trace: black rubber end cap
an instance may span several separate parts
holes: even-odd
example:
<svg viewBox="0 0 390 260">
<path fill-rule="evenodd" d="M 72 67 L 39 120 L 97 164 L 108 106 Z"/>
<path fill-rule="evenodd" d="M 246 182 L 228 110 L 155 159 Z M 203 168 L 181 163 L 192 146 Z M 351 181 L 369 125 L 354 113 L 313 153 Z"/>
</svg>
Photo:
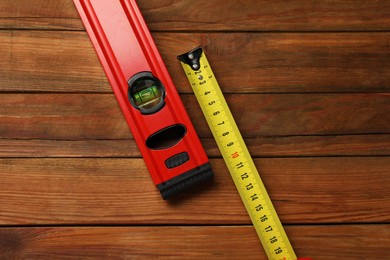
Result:
<svg viewBox="0 0 390 260">
<path fill-rule="evenodd" d="M 162 198 L 166 200 L 178 193 L 181 193 L 189 188 L 201 183 L 205 182 L 213 178 L 214 174 L 209 163 L 200 166 L 173 178 L 166 182 L 161 184 L 157 185 L 157 187 L 160 191 Z"/>
</svg>

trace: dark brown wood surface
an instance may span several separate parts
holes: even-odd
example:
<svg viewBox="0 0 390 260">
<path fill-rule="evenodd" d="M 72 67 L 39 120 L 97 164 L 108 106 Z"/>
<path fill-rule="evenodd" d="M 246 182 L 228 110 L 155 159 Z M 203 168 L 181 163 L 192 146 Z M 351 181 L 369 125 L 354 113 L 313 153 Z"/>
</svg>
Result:
<svg viewBox="0 0 390 260">
<path fill-rule="evenodd" d="M 390 63 L 390 52 L 389 48 L 390 32 L 303 32 L 290 33 L 228 32 L 166 32 L 158 31 L 153 33 L 154 38 L 169 71 L 180 92 L 190 93 L 191 89 L 176 56 L 202 44 L 206 50 L 208 58 L 220 83 L 228 93 L 293 93 L 388 92 L 390 88 Z M 2 30 L 0 36 L 1 58 L 9 65 L 0 71 L 0 91 L 8 91 L 91 92 L 108 93 L 112 92 L 93 48 L 85 32 L 71 31 L 13 30 Z"/>
<path fill-rule="evenodd" d="M 215 180 L 181 195 L 169 202 L 163 201 L 153 184 L 86 33 L 71 0 L 1 0 L 0 5 L 0 193 L 0 259 L 267 259 L 219 152 L 176 57 L 198 45 L 203 46 L 251 153 L 298 256 L 319 259 L 390 259 L 390 44 L 390 5 L 388 1 L 365 0 L 359 1 L 233 1 L 202 0 L 198 1 L 137 1 L 206 150 L 216 174 Z"/>
<path fill-rule="evenodd" d="M 264 259 L 264 255 L 252 226 L 203 226 L 195 227 L 191 226 L 149 227 L 67 227 L 11 228 L 0 230 L 0 236 L 9 238 L 0 242 L 4 259 L 16 259 L 22 255 L 27 259 L 56 259 L 60 256 L 65 259 L 179 259 Z M 388 259 L 390 255 L 388 251 L 383 251 L 383 246 L 390 247 L 388 238 L 389 226 L 385 225 L 374 225 L 370 226 L 358 225 L 338 225 L 336 226 L 287 226 L 286 231 L 293 240 L 294 248 L 298 254 L 309 254 L 319 256 L 314 259 L 338 259 L 354 260 L 359 259 L 372 259 L 376 256 L 380 259 Z M 374 232 L 376 240 L 382 243 L 373 243 L 371 239 Z"/>
</svg>

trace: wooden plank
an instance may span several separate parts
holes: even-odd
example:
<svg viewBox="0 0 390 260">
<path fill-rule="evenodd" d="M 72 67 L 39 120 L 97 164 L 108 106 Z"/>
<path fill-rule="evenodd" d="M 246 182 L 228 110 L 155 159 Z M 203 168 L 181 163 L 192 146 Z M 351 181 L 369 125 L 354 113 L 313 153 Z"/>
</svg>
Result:
<svg viewBox="0 0 390 260">
<path fill-rule="evenodd" d="M 61 18 L 39 17 L 9 17 L 1 18 L 0 16 L 0 29 L 8 29 L 19 30 L 17 29 L 29 30 L 84 30 L 84 28 L 80 18 Z"/>
<path fill-rule="evenodd" d="M 390 4 L 386 1 L 372 0 L 327 2 L 311 0 L 303 0 L 298 2 L 290 1 L 270 1 L 262 0 L 258 1 L 252 0 L 239 3 L 233 0 L 221 1 L 200 0 L 195 4 L 189 0 L 185 0 L 172 4 L 170 0 L 154 1 L 145 1 L 137 1 L 151 30 L 211 30 L 219 31 L 223 30 L 278 31 L 322 31 L 389 30 L 390 18 Z M 83 30 L 76 11 L 71 0 L 59 0 L 55 1 L 39 0 L 28 1 L 18 0 L 2 0 L 0 4 L 0 28 L 45 29 L 64 29 Z"/>
<path fill-rule="evenodd" d="M 244 137 L 307 135 L 379 134 L 390 134 L 390 94 L 245 94 L 226 94 L 227 101 Z M 0 119 L 1 123 L 0 136 L 5 139 L 61 139 L 65 140 L 106 139 L 131 139 L 131 134 L 113 94 L 2 94 L 0 101 Z M 197 102 L 193 95 L 183 94 L 182 98 L 189 115 L 199 135 L 207 138 L 212 136 Z"/>
<path fill-rule="evenodd" d="M 3 0 L 0 4 L 0 17 L 5 18 L 27 18 L 25 17 L 34 18 L 50 17 L 53 18 L 78 18 L 77 12 L 73 4 L 73 0 L 59 0 L 55 1 L 39 0 L 32 0 L 28 2 L 19 0 Z"/>
<path fill-rule="evenodd" d="M 222 159 L 212 159 L 211 163 L 216 175 L 214 181 L 198 187 L 167 202 L 162 200 L 159 193 L 153 184 L 142 159 L 72 159 L 0 159 L 0 225 L 29 225 L 120 224 L 250 224 L 249 219 Z M 390 195 L 390 157 L 338 158 L 294 158 L 254 159 L 259 171 L 283 223 L 347 223 L 390 222 L 390 206 L 387 202 Z"/>
<path fill-rule="evenodd" d="M 176 227 L 74 227 L 51 228 L 47 227 L 31 228 L 6 228 L 0 229 L 0 258 L 5 259 L 52 259 L 60 257 L 70 259 L 153 259 L 267 259 L 254 230 L 251 226 L 228 227 L 224 226 L 202 227 L 174 226 Z M 389 259 L 390 240 L 388 235 L 390 231 L 389 225 L 342 225 L 338 226 L 287 226 L 286 231 L 290 236 L 297 255 L 301 257 L 310 255 L 314 259 L 343 259 L 347 260 L 364 259 Z"/>
<path fill-rule="evenodd" d="M 0 31 L 0 49 L 4 50 L 0 54 L 4 65 L 2 70 L 0 70 L 0 88 L 4 91 L 49 91 L 78 92 L 87 91 L 91 92 L 98 91 L 111 91 L 110 87 L 96 55 L 86 33 L 72 33 L 60 31 L 58 32 Z"/>
<path fill-rule="evenodd" d="M 192 92 L 176 56 L 198 45 L 204 46 L 211 64 L 224 92 L 255 93 L 284 92 L 390 92 L 390 48 L 388 44 L 390 33 L 381 33 L 234 33 L 157 33 L 153 35 L 174 81 L 180 92 Z M 0 31 L 0 56 L 3 61 L 3 68 L 0 72 L 0 91 L 98 92 L 112 92 L 110 88 L 93 48 L 85 32 L 14 31 Z"/>
<path fill-rule="evenodd" d="M 270 136 L 251 138 L 244 138 L 250 152 L 253 157 L 276 157 L 325 156 L 379 156 L 390 155 L 390 135 L 386 134 L 380 134 L 376 135 L 346 135 L 324 136 Z M 0 157 L 5 158 L 29 158 L 88 157 L 109 157 L 132 158 L 141 158 L 140 153 L 133 139 L 101 140 L 56 140 L 34 139 L 29 140 L 15 139 L 0 139 Z M 209 157 L 220 157 L 221 155 L 213 138 L 206 137 L 201 140 Z"/>
<path fill-rule="evenodd" d="M 0 29 L 43 29 L 66 30 L 85 30 L 75 8 L 72 0 L 58 0 L 54 1 L 42 0 L 32 0 L 28 1 L 16 0 L 2 0 L 0 3 Z"/>
</svg>

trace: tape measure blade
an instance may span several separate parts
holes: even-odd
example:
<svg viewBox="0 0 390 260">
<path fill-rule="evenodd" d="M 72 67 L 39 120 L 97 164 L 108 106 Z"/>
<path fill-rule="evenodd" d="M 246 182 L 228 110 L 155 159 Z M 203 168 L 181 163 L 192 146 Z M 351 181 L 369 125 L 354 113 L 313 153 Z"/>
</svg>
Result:
<svg viewBox="0 0 390 260">
<path fill-rule="evenodd" d="M 238 144 L 240 144 L 239 150 L 244 154 L 244 158 L 246 158 L 249 165 L 248 168 L 254 172 L 250 176 L 256 180 L 250 182 L 255 183 L 259 185 L 258 189 L 262 190 L 262 195 L 264 203 L 263 208 L 268 207 L 269 209 L 265 211 L 273 215 L 274 223 L 270 225 L 273 228 L 277 228 L 280 234 L 281 238 L 285 243 L 288 251 L 293 251 L 279 219 L 262 181 L 248 149 L 229 108 L 218 83 L 212 71 L 206 56 L 203 54 L 200 59 L 200 65 L 205 64 L 207 65 L 206 69 L 211 83 L 214 87 L 213 89 L 221 102 L 224 111 L 227 115 L 230 125 L 233 131 Z M 233 178 L 235 182 L 236 186 L 240 193 L 241 197 L 247 198 L 243 201 L 248 211 L 249 210 L 253 210 L 254 206 L 249 203 L 250 199 L 246 197 L 246 194 L 242 192 L 242 186 L 240 183 L 236 183 L 239 179 Z M 265 235 L 257 227 L 256 230 L 263 244 L 268 242 Z M 258 225 L 259 220 L 254 219 L 255 214 L 249 214 L 253 223 L 261 228 L 261 225 Z M 223 153 L 224 160 L 229 162 L 231 153 Z M 234 165 L 235 164 L 227 163 L 230 172 L 235 172 Z M 219 150 L 224 149 L 222 143 L 218 142 Z M 267 236 L 271 239 L 274 236 Z M 216 132 L 214 136 L 219 135 Z M 273 256 L 267 255 L 271 258 Z M 250 188 L 253 189 L 257 188 Z"/>
<path fill-rule="evenodd" d="M 215 139 L 247 211 L 269 259 L 281 260 L 279 259 L 297 259 L 270 199 L 250 154 L 229 108 L 217 81 L 206 57 L 200 47 L 178 57 L 188 78 L 203 113 Z"/>
</svg>

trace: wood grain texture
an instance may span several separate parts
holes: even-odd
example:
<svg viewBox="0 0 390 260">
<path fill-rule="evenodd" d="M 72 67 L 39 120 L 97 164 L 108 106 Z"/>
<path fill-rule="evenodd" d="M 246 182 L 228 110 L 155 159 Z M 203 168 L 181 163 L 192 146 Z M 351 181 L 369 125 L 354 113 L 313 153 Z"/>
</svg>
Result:
<svg viewBox="0 0 390 260">
<path fill-rule="evenodd" d="M 32 0 L 28 1 L 18 0 L 2 0 L 0 3 L 0 29 L 43 29 L 66 30 L 83 30 L 84 28 L 72 0 L 58 0 L 54 1 L 40 0 Z"/>
<path fill-rule="evenodd" d="M 0 225 L 123 224 L 176 224 L 250 224 L 249 219 L 222 158 L 210 160 L 216 176 L 214 181 L 178 196 L 169 202 L 162 200 L 159 193 L 153 184 L 142 159 L 63 159 L 0 159 L 0 170 L 2 177 L 0 184 Z M 338 158 L 291 158 L 255 159 L 255 163 L 261 174 L 262 178 L 283 223 L 363 223 L 377 222 L 386 223 L 390 221 L 390 206 L 387 202 L 390 195 L 390 157 Z"/>
<path fill-rule="evenodd" d="M 390 156 L 390 134 L 376 134 L 374 135 L 343 135 L 321 136 L 266 136 L 251 138 L 246 136 L 245 141 L 250 152 L 253 157 L 276 157 L 325 156 Z M 89 139 L 81 140 L 29 139 L 0 139 L 0 157 L 5 158 L 39 158 L 78 157 L 82 158 L 95 157 L 102 158 L 106 157 L 127 158 L 140 158 L 141 155 L 133 139 L 107 139 L 93 140 Z M 204 137 L 201 141 L 209 157 L 222 157 L 213 138 Z"/>
<path fill-rule="evenodd" d="M 176 56 L 199 45 L 203 46 L 221 86 L 226 93 L 286 93 L 365 92 L 389 92 L 390 87 L 390 33 L 381 33 L 213 33 L 157 33 L 153 35 L 163 58 L 179 91 L 189 93 L 191 89 Z M 85 32 L 45 31 L 0 31 L 0 57 L 5 65 L 0 72 L 0 91 L 97 92 L 111 93 L 111 89 Z"/>
<path fill-rule="evenodd" d="M 150 29 L 154 31 L 175 30 L 182 30 L 191 31 L 196 30 L 219 31 L 223 30 L 258 31 L 355 31 L 369 30 L 373 31 L 390 29 L 390 4 L 386 1 L 373 0 L 353 1 L 344 0 L 327 2 L 313 0 L 293 1 L 280 1 L 252 0 L 239 3 L 233 0 L 220 1 L 216 0 L 201 0 L 194 4 L 191 0 L 176 1 L 164 0 L 162 1 L 137 1 Z M 0 4 L 0 28 L 82 30 L 83 27 L 71 0 L 58 0 L 54 1 L 40 0 L 25 1 L 21 0 L 2 0 Z"/>
<path fill-rule="evenodd" d="M 171 75 L 205 147 L 216 175 L 215 181 L 195 188 L 169 202 L 162 200 L 149 175 L 74 6 L 71 0 L 0 0 L 0 178 L 0 259 L 266 259 L 250 221 L 176 57 L 198 45 L 203 46 L 271 197 L 298 256 L 316 259 L 390 259 L 390 178 L 390 2 L 375 0 L 300 1 L 226 0 L 173 1 L 169 0 L 137 1 Z"/>
<path fill-rule="evenodd" d="M 390 94 L 281 94 L 277 95 L 269 94 L 226 94 L 225 96 L 237 123 L 244 137 L 314 135 L 363 134 L 390 134 Z M 0 136 L 5 139 L 61 139 L 70 140 L 101 139 L 129 139 L 131 134 L 113 94 L 3 94 L 0 100 L 0 119 L 2 123 L 0 130 Z M 200 137 L 212 137 L 211 133 L 194 96 L 185 93 L 182 98 L 189 115 Z"/>
<path fill-rule="evenodd" d="M 201 227 L 176 227 L 94 227 L 76 228 L 72 227 L 54 228 L 14 228 L 0 229 L 0 258 L 9 259 L 132 259 L 262 259 L 267 259 L 253 228 L 249 226 L 229 227 L 225 226 Z M 383 248 L 390 248 L 389 225 L 370 225 L 366 226 L 352 225 L 341 225 L 339 226 L 288 226 L 286 230 L 299 256 L 312 256 L 315 260 L 340 259 L 350 260 L 361 259 L 373 260 L 378 259 L 388 259 L 390 255 L 389 251 Z M 379 243 L 371 243 L 374 239 Z"/>
</svg>

